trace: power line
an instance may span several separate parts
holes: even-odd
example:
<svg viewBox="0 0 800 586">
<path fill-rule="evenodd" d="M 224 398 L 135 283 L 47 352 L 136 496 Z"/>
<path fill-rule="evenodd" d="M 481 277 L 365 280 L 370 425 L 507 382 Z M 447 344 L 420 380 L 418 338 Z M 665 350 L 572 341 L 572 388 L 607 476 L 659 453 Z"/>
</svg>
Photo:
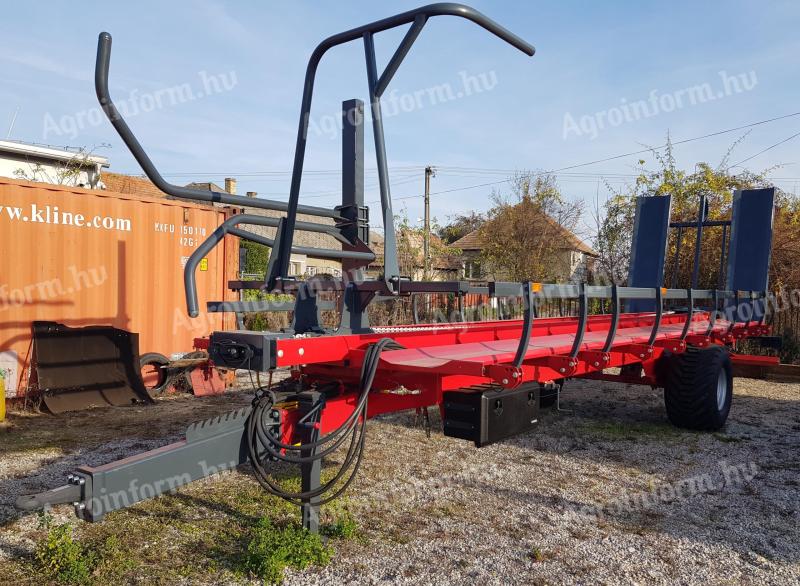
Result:
<svg viewBox="0 0 800 586">
<path fill-rule="evenodd" d="M 664 144 L 660 146 L 630 152 L 612 156 L 583 163 L 575 164 L 539 173 L 536 175 L 545 175 L 567 170 L 588 166 L 602 162 L 606 162 L 639 154 L 647 153 L 665 148 L 671 145 L 685 144 L 691 142 L 725 134 L 793 117 L 800 115 L 800 112 L 793 113 L 756 122 L 729 129 L 718 131 L 700 136 Z M 506 183 L 510 180 L 508 179 L 457 188 L 431 193 L 431 195 L 435 195 L 460 191 Z M 420 195 L 397 197 L 393 199 L 409 199 L 417 197 L 422 197 Z M 795 137 L 790 137 L 788 140 Z"/>
<path fill-rule="evenodd" d="M 223 176 L 241 177 L 260 176 L 284 176 L 293 174 L 291 170 L 285 171 L 260 171 L 234 172 L 202 172 L 190 173 L 186 172 L 164 173 L 165 177 Z M 759 121 L 744 125 L 699 136 L 672 142 L 673 146 L 713 137 L 781 120 L 794 117 L 800 116 L 800 111 Z M 572 165 L 548 171 L 550 173 L 588 166 L 602 162 L 607 162 L 634 155 L 646 153 L 667 147 L 668 143 L 657 147 L 648 148 Z M 501 169 L 460 167 L 456 166 L 450 167 L 439 167 L 444 170 L 449 169 L 464 171 L 486 171 L 492 173 L 512 173 L 516 170 Z M 304 170 L 303 175 L 332 175 L 341 174 L 341 169 Z M 413 166 L 394 167 L 393 171 L 408 171 L 424 169 L 425 165 L 411 165 Z M 376 172 L 378 168 L 365 168 L 366 172 Z"/>
<path fill-rule="evenodd" d="M 679 145 L 726 134 L 793 117 L 800 116 L 800 111 L 739 126 L 665 144 L 655 147 L 647 148 L 566 166 L 537 173 L 538 176 L 562 172 L 663 149 L 671 145 Z M 170 177 L 224 176 L 229 177 L 285 177 L 291 175 L 292 171 L 254 171 L 252 172 L 235 172 L 167 173 L 163 176 Z M 441 166 L 437 168 L 445 173 L 449 170 L 456 171 L 455 176 L 459 173 L 467 176 L 501 174 L 513 174 L 519 170 L 484 168 L 474 168 L 454 166 Z M 485 187 L 507 183 L 510 179 L 505 179 L 432 192 L 430 195 L 437 195 Z M 572 174 L 562 173 L 562 176 L 614 178 L 630 178 L 636 176 L 618 173 Z M 307 170 L 302 174 L 320 178 L 341 175 L 341 170 L 333 169 L 329 170 Z M 735 167 L 797 137 L 799 132 L 737 163 Z M 424 165 L 393 167 L 394 172 L 406 172 L 424 169 Z M 324 197 L 336 195 L 339 191 L 306 192 L 311 197 Z M 404 200 L 422 197 L 422 194 L 392 197 L 393 200 Z M 375 172 L 377 168 L 368 168 L 364 171 Z M 406 182 L 407 175 L 400 180 L 401 184 Z"/>
<path fill-rule="evenodd" d="M 760 155 L 797 137 L 800 136 L 800 132 L 798 132 L 785 139 L 762 150 L 755 154 L 740 161 L 731 167 L 731 168 L 740 166 L 741 164 L 750 160 Z"/>
</svg>

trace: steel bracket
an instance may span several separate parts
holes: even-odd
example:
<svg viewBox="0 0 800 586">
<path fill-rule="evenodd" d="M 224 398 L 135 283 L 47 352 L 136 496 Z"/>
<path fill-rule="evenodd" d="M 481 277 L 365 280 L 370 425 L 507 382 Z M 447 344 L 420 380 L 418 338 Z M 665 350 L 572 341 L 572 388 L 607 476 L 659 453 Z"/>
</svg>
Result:
<svg viewBox="0 0 800 586">
<path fill-rule="evenodd" d="M 643 361 L 648 360 L 654 356 L 654 347 L 652 346 L 641 344 L 628 344 L 619 349 L 620 352 L 633 356 L 636 361 Z"/>
<path fill-rule="evenodd" d="M 680 353 L 685 352 L 686 348 L 686 344 L 685 340 L 675 339 L 667 339 L 663 340 L 658 340 L 654 342 L 654 347 L 660 348 L 674 353 Z"/>
<path fill-rule="evenodd" d="M 496 364 L 488 365 L 483 367 L 484 376 L 492 379 L 504 387 L 509 389 L 518 387 L 522 382 L 523 371 L 521 367 L 517 367 L 510 365 Z"/>
<path fill-rule="evenodd" d="M 538 360 L 535 363 L 539 365 L 544 366 L 553 370 L 560 376 L 567 377 L 575 373 L 578 365 L 578 357 L 562 356 L 549 356 Z"/>
<path fill-rule="evenodd" d="M 687 344 L 696 347 L 701 348 L 705 348 L 711 346 L 714 342 L 711 336 L 708 336 L 704 334 L 693 334 L 687 336 L 685 340 Z"/>
<path fill-rule="evenodd" d="M 611 356 L 610 352 L 596 351 L 583 351 L 578 353 L 578 359 L 587 363 L 589 369 L 602 369 L 606 367 L 610 364 Z"/>
</svg>

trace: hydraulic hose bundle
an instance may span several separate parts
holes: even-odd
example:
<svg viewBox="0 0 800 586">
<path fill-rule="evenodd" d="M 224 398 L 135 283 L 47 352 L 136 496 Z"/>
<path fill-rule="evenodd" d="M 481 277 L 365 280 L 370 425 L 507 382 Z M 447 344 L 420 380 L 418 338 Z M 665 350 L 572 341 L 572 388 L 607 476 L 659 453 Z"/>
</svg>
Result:
<svg viewBox="0 0 800 586">
<path fill-rule="evenodd" d="M 368 399 L 379 363 L 381 352 L 385 349 L 399 349 L 404 348 L 392 339 L 384 338 L 367 348 L 361 371 L 358 400 L 353 411 L 338 428 L 314 441 L 297 445 L 285 443 L 272 431 L 278 427 L 272 415 L 276 402 L 276 395 L 271 389 L 259 388 L 253 402 L 253 410 L 247 422 L 247 435 L 249 458 L 259 484 L 269 493 L 296 504 L 331 493 L 317 501 L 320 505 L 330 502 L 342 494 L 353 481 L 359 469 L 365 445 Z M 316 489 L 298 492 L 287 491 L 273 480 L 266 468 L 270 461 L 279 461 L 300 465 L 313 463 L 334 452 L 349 439 L 349 443 L 344 460 L 336 474 L 328 481 L 323 483 Z M 324 407 L 324 393 L 321 399 L 297 424 L 313 425 L 318 420 Z M 343 479 L 340 487 L 335 487 Z"/>
</svg>

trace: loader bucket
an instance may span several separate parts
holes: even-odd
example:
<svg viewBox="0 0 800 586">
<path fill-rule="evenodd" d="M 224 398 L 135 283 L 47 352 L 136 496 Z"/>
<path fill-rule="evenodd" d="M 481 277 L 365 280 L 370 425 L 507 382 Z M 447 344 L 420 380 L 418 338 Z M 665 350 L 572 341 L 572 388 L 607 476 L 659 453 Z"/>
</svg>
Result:
<svg viewBox="0 0 800 586">
<path fill-rule="evenodd" d="M 121 406 L 143 401 L 152 402 L 144 386 L 139 367 L 138 344 L 138 334 L 107 326 L 91 326 L 79 328 L 72 328 L 53 322 L 33 322 L 33 328 L 35 376 L 46 407 L 52 414 L 104 406 Z"/>
</svg>

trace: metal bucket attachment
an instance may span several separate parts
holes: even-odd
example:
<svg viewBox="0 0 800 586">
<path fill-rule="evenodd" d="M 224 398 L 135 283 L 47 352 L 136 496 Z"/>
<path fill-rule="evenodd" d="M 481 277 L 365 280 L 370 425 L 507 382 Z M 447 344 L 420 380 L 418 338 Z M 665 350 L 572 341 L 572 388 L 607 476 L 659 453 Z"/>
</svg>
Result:
<svg viewBox="0 0 800 586">
<path fill-rule="evenodd" d="M 128 405 L 141 401 L 152 402 L 144 386 L 139 368 L 138 345 L 138 334 L 107 326 L 91 326 L 80 328 L 72 328 L 53 322 L 34 322 L 33 327 L 35 375 L 47 409 L 53 414 L 95 407 Z"/>
</svg>

